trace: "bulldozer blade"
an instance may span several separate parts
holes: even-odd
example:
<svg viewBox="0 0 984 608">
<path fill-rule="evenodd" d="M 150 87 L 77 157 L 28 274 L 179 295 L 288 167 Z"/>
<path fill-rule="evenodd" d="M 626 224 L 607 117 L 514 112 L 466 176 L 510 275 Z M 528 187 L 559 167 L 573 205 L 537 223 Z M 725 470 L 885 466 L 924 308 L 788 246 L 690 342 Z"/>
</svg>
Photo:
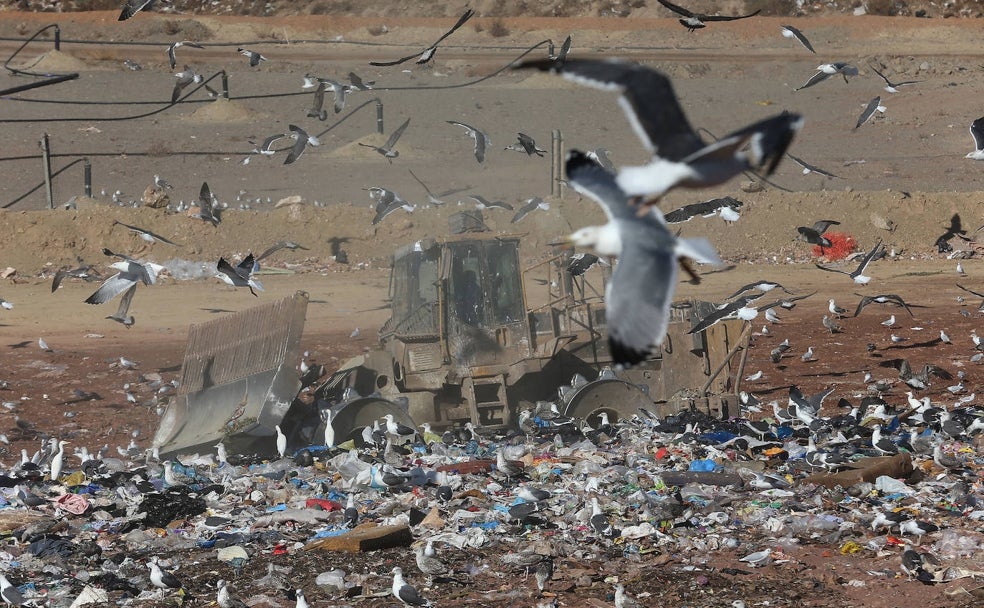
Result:
<svg viewBox="0 0 984 608">
<path fill-rule="evenodd" d="M 275 453 L 275 425 L 285 425 L 284 417 L 301 387 L 295 364 L 300 357 L 299 348 L 309 295 L 299 290 L 294 295 L 217 319 L 191 326 L 177 394 L 163 415 L 154 440 L 162 455 L 210 451 L 221 441 L 230 453 Z"/>
</svg>

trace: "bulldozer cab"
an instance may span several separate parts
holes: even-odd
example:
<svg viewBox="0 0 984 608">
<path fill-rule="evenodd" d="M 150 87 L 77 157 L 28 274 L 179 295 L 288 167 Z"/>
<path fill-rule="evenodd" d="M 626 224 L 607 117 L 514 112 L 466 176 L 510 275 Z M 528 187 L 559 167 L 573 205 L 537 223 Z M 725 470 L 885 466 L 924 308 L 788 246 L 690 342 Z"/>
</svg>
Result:
<svg viewBox="0 0 984 608">
<path fill-rule="evenodd" d="M 387 338 L 404 343 L 439 342 L 442 359 L 451 363 L 460 375 L 474 375 L 476 367 L 506 364 L 529 354 L 528 326 L 520 266 L 518 238 L 500 238 L 491 240 L 463 239 L 446 242 L 422 241 L 395 256 L 390 289 L 393 315 L 382 331 L 385 343 Z"/>
</svg>

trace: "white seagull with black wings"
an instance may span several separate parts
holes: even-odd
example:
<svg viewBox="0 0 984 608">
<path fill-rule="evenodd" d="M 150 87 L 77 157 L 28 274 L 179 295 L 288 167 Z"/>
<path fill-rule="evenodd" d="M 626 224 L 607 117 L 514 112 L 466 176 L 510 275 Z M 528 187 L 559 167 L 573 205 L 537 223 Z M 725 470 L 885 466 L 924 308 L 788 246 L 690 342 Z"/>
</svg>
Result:
<svg viewBox="0 0 984 608">
<path fill-rule="evenodd" d="M 416 64 L 425 64 L 432 60 L 439 44 L 452 34 L 474 15 L 474 10 L 467 9 L 452 28 L 446 32 L 430 46 L 421 53 L 414 53 L 396 60 L 390 61 L 371 61 L 369 65 L 378 66 L 391 66 L 401 64 L 416 57 L 418 58 Z"/>
<path fill-rule="evenodd" d="M 641 216 L 629 203 L 628 195 L 617 185 L 615 175 L 599 166 L 580 151 L 571 151 L 567 156 L 566 171 L 572 187 L 580 193 L 593 199 L 601 205 L 609 221 L 607 225 L 584 227 L 566 238 L 578 247 L 590 247 L 601 256 L 619 256 L 619 261 L 606 288 L 607 323 L 610 351 L 616 365 L 626 366 L 638 363 L 648 356 L 654 346 L 662 342 L 668 328 L 669 314 L 678 273 L 678 255 L 708 263 L 722 263 L 707 239 L 679 239 L 670 232 L 657 208 Z"/>
<path fill-rule="evenodd" d="M 561 67 L 550 61 L 536 60 L 520 64 L 519 68 L 535 68 L 554 71 L 573 81 L 600 89 L 621 91 L 619 102 L 634 130 L 654 158 L 648 165 L 622 168 L 617 177 L 617 185 L 630 197 L 646 197 L 653 204 L 664 194 L 675 187 L 700 188 L 718 185 L 746 170 L 763 172 L 767 175 L 774 171 L 804 120 L 799 114 L 782 113 L 736 131 L 707 145 L 689 123 L 677 99 L 669 78 L 660 72 L 637 64 L 619 60 L 582 60 L 568 59 Z"/>
</svg>

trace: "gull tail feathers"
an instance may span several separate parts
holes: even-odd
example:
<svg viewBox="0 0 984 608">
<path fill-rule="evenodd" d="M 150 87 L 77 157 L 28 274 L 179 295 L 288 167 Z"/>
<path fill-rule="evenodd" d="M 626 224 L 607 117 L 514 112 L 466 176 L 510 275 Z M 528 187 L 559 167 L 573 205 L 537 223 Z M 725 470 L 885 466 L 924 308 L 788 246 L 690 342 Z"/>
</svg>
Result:
<svg viewBox="0 0 984 608">
<path fill-rule="evenodd" d="M 700 236 L 699 238 L 681 238 L 677 239 L 675 247 L 675 252 L 678 257 L 683 257 L 691 259 L 699 263 L 706 264 L 722 265 L 725 263 L 721 259 L 709 240 Z"/>
</svg>

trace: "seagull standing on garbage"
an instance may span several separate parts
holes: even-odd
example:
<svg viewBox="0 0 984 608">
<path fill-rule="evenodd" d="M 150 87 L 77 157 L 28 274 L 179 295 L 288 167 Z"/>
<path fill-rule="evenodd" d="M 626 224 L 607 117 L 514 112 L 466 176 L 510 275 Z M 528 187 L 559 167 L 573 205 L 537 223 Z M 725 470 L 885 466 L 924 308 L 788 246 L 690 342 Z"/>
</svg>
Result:
<svg viewBox="0 0 984 608">
<path fill-rule="evenodd" d="M 58 447 L 51 460 L 49 472 L 50 479 L 54 482 L 56 482 L 60 476 L 64 460 L 64 447 L 67 442 L 63 440 L 59 440 L 57 443 Z"/>
<path fill-rule="evenodd" d="M 275 428 L 277 436 L 276 441 L 276 448 L 280 458 L 284 458 L 286 453 L 287 445 L 287 437 L 282 431 L 279 425 L 276 425 Z"/>
<path fill-rule="evenodd" d="M 297 589 L 295 593 L 296 601 L 295 608 L 310 608 L 302 589 Z"/>
<path fill-rule="evenodd" d="M 388 413 L 384 417 L 386 421 L 386 430 L 390 435 L 403 440 L 411 438 L 416 434 L 416 430 L 412 428 L 395 421 L 393 414 Z"/>
<path fill-rule="evenodd" d="M 225 580 L 220 579 L 216 584 L 218 589 L 217 598 L 217 603 L 220 608 L 247 608 L 248 605 L 240 599 L 230 594 Z"/>
<path fill-rule="evenodd" d="M 160 589 L 163 597 L 164 590 L 183 590 L 183 583 L 175 576 L 169 572 L 162 570 L 156 562 L 151 561 L 147 564 L 150 571 L 150 581 L 152 585 Z"/>
<path fill-rule="evenodd" d="M 392 571 L 393 577 L 392 588 L 391 588 L 393 596 L 402 602 L 405 606 L 422 607 L 428 607 L 432 606 L 431 602 L 421 596 L 416 589 L 405 582 L 401 567 L 394 567 Z"/>
</svg>

